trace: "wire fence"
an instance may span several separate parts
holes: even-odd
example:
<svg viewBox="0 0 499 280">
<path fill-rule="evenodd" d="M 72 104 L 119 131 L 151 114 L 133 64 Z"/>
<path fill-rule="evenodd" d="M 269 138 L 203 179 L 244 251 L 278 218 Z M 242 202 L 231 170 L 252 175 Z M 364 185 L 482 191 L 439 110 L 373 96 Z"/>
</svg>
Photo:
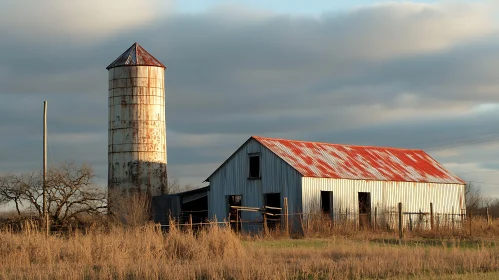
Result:
<svg viewBox="0 0 499 280">
<path fill-rule="evenodd" d="M 184 211 L 174 217 L 168 214 L 163 214 L 168 222 L 160 226 L 167 231 L 172 225 L 182 230 L 191 230 L 195 231 L 212 226 L 224 226 L 231 227 L 236 233 L 280 233 L 291 234 L 295 233 L 310 234 L 322 233 L 326 234 L 345 233 L 357 231 L 390 232 L 397 234 L 401 237 L 405 234 L 427 232 L 443 234 L 474 236 L 479 235 L 480 231 L 499 221 L 492 221 L 488 208 L 478 209 L 459 209 L 458 213 L 434 213 L 432 204 L 429 212 L 418 211 L 414 212 L 403 211 L 402 203 L 398 208 L 384 209 L 373 208 L 364 213 L 350 209 L 344 209 L 334 208 L 327 211 L 315 211 L 307 213 L 289 213 L 286 199 L 283 207 L 273 207 L 269 206 L 257 207 L 231 206 L 226 217 L 208 219 L 208 210 Z M 51 223 L 50 228 L 51 233 L 66 232 L 79 227 L 77 225 L 59 225 Z M 13 229 L 22 230 L 22 225 L 17 218 L 11 221 L 7 220 L 1 224 Z M 31 227 L 35 228 L 44 224 L 37 215 L 23 217 L 31 222 Z"/>
<path fill-rule="evenodd" d="M 346 209 L 331 209 L 327 212 L 318 211 L 309 213 L 287 213 L 287 207 L 272 207 L 268 206 L 256 207 L 231 206 L 227 217 L 208 219 L 208 210 L 198 211 L 184 211 L 177 217 L 170 217 L 170 224 L 162 225 L 166 230 L 173 225 L 181 229 L 200 229 L 208 226 L 219 225 L 229 226 L 236 232 L 246 232 L 250 233 L 261 232 L 267 233 L 272 232 L 291 233 L 295 232 L 304 233 L 315 233 L 319 232 L 328 233 L 351 231 L 372 231 L 377 232 L 384 231 L 397 233 L 401 238 L 405 233 L 420 232 L 447 233 L 465 235 L 473 235 L 474 228 L 479 222 L 481 226 L 491 224 L 492 220 L 489 214 L 488 208 L 476 210 L 466 209 L 460 209 L 458 213 L 433 213 L 432 206 L 430 212 L 419 211 L 415 212 L 402 211 L 401 203 L 398 210 L 380 210 L 376 207 L 365 213 L 360 213 Z"/>
</svg>

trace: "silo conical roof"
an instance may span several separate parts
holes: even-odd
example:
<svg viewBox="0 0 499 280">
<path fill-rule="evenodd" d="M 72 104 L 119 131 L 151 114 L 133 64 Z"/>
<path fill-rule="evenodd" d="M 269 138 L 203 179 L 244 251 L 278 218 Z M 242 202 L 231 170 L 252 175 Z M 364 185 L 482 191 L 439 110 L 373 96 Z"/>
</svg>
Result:
<svg viewBox="0 0 499 280">
<path fill-rule="evenodd" d="M 105 69 L 109 69 L 108 70 L 112 68 L 124 66 L 154 66 L 166 68 L 163 64 L 149 53 L 141 46 L 136 42 L 130 47 L 114 61 Z"/>
</svg>

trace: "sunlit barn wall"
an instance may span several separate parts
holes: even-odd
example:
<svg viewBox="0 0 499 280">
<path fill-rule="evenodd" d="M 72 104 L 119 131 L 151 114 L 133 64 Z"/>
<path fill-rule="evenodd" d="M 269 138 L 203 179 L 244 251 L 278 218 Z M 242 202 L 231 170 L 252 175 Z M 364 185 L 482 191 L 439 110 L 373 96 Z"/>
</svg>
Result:
<svg viewBox="0 0 499 280">
<path fill-rule="evenodd" d="M 338 219 L 347 213 L 350 218 L 354 218 L 358 215 L 359 209 L 358 192 L 369 192 L 371 195 L 371 203 L 372 215 L 374 215 L 374 209 L 377 207 L 380 216 L 387 211 L 391 212 L 397 211 L 399 201 L 403 206 L 403 212 L 430 212 L 430 203 L 433 203 L 433 207 L 434 213 L 456 214 L 460 214 L 461 210 L 465 208 L 465 200 L 464 185 L 459 184 L 426 183 L 412 182 L 379 181 L 302 177 L 302 197 L 303 211 L 307 213 L 313 211 L 316 204 L 320 205 L 320 199 L 321 191 L 333 191 L 333 206 L 332 204 L 334 218 Z M 405 224 L 409 218 L 409 215 L 405 215 Z"/>
<path fill-rule="evenodd" d="M 164 68 L 155 66 L 126 66 L 109 68 L 109 145 L 108 149 L 109 179 L 109 190 L 134 190 L 153 195 L 159 195 L 165 192 L 167 175 L 166 168 L 167 160 L 166 145 L 164 78 Z"/>
</svg>

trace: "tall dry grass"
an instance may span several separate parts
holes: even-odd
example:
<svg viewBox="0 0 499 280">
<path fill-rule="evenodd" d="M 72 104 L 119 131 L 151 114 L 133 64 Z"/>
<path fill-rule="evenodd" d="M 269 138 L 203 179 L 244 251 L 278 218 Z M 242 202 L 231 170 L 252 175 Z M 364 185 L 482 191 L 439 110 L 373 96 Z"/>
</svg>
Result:
<svg viewBox="0 0 499 280">
<path fill-rule="evenodd" d="M 180 231 L 174 227 L 167 233 L 161 231 L 157 226 L 151 225 L 140 227 L 113 227 L 105 231 L 94 230 L 84 234 L 76 232 L 69 235 L 45 237 L 43 233 L 38 232 L 34 226 L 27 224 L 21 233 L 5 230 L 0 232 L 0 279 L 222 279 L 349 279 L 421 276 L 428 277 L 443 274 L 487 272 L 499 270 L 499 249 L 483 243 L 472 249 L 463 248 L 457 243 L 448 248 L 441 246 L 394 245 L 389 243 L 373 243 L 368 240 L 355 240 L 335 236 L 322 240 L 319 246 L 294 246 L 292 239 L 273 240 L 273 245 L 268 246 L 259 239 L 244 237 L 244 241 L 229 229 L 214 226 L 199 232 Z"/>
<path fill-rule="evenodd" d="M 457 239 L 435 246 L 438 242 L 429 246 L 424 243 L 412 243 L 394 244 L 394 233 L 384 230 L 373 231 L 369 229 L 359 230 L 356 224 L 347 220 L 343 223 L 333 222 L 328 216 L 318 215 L 302 223 L 304 238 L 300 241 L 305 246 L 299 246 L 279 229 L 271 231 L 268 235 L 251 236 L 236 234 L 226 227 L 213 226 L 194 232 L 188 228 L 180 231 L 173 222 L 166 233 L 157 226 L 146 223 L 149 205 L 140 197 L 131 197 L 124 202 L 115 200 L 115 207 L 126 207 L 118 219 L 111 218 L 108 222 L 82 232 L 76 231 L 45 237 L 44 233 L 39 231 L 36 223 L 25 221 L 20 230 L 7 227 L 0 231 L 0 279 L 337 279 L 429 277 L 442 274 L 464 274 L 499 270 L 499 247 L 492 243 L 478 242 L 472 246 Z M 496 222 L 485 225 L 477 219 L 471 223 L 474 234 L 497 236 L 499 232 Z M 455 229 L 448 236 L 442 228 L 441 234 L 432 236 L 414 231 L 406 237 L 456 238 Z"/>
<path fill-rule="evenodd" d="M 108 221 L 122 226 L 131 227 L 136 227 L 145 225 L 151 218 L 151 198 L 147 194 L 135 193 L 123 193 L 116 190 L 111 190 L 108 195 L 110 203 L 109 207 L 111 215 L 108 217 Z"/>
<path fill-rule="evenodd" d="M 358 219 L 354 219 L 347 217 L 341 217 L 333 220 L 330 215 L 324 214 L 319 211 L 308 214 L 303 214 L 300 218 L 300 225 L 303 236 L 313 238 L 335 236 L 371 238 L 388 237 L 398 237 L 398 222 L 392 223 L 387 223 L 387 218 L 382 215 L 378 216 L 378 220 L 371 220 L 371 225 L 367 226 L 361 227 Z M 431 229 L 431 223 L 429 219 L 426 223 L 419 225 L 415 222 L 412 228 L 405 222 L 403 229 L 403 235 L 407 238 L 465 239 L 475 239 L 479 238 L 492 239 L 499 237 L 499 219 L 494 219 L 481 216 L 474 216 L 470 218 L 456 219 L 454 222 L 449 219 L 444 222 L 435 219 L 433 229 Z M 290 215 L 290 219 L 294 216 Z"/>
</svg>

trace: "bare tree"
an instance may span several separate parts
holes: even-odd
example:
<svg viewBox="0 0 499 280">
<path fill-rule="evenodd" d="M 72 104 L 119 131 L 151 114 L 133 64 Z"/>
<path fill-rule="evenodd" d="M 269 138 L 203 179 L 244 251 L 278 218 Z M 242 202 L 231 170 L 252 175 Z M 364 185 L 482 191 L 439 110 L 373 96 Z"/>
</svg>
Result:
<svg viewBox="0 0 499 280">
<path fill-rule="evenodd" d="M 465 198 L 466 206 L 467 210 L 475 211 L 483 207 L 483 199 L 481 193 L 480 187 L 475 185 L 471 183 L 467 183 L 465 186 Z"/>
<path fill-rule="evenodd" d="M 77 166 L 73 163 L 63 163 L 47 171 L 47 210 L 53 224 L 60 225 L 65 225 L 73 221 L 79 220 L 83 214 L 90 215 L 101 214 L 106 208 L 106 192 L 93 183 L 95 176 L 93 169 L 87 165 Z M 41 218 L 43 214 L 43 203 L 42 199 L 43 193 L 43 183 L 41 174 L 37 173 L 29 173 L 31 174 L 13 175 L 9 175 L 3 176 L 1 181 L 2 185 L 7 186 L 0 191 L 0 200 L 5 202 L 10 201 L 15 202 L 19 214 L 21 212 L 18 206 L 27 201 L 32 211 L 33 209 Z"/>
<path fill-rule="evenodd" d="M 0 177 L 0 204 L 14 203 L 18 215 L 21 215 L 21 208 L 23 205 L 23 201 L 25 193 L 27 189 L 26 183 L 33 174 L 26 174 L 22 175 L 12 174 L 7 174 Z"/>
<path fill-rule="evenodd" d="M 465 187 L 465 192 L 466 208 L 472 212 L 476 212 L 480 210 L 484 210 L 485 208 L 489 208 L 489 214 L 493 217 L 499 217 L 499 198 L 488 197 L 482 196 L 480 187 L 471 183 L 467 183 Z"/>
<path fill-rule="evenodd" d="M 102 213 L 106 207 L 106 195 L 105 191 L 101 189 L 92 182 L 95 176 L 93 169 L 88 165 L 83 165 L 79 167 L 72 163 L 64 163 L 57 167 L 50 169 L 48 173 L 47 188 L 48 211 L 53 221 L 57 224 L 62 224 L 68 221 L 77 219 L 80 214 L 94 215 Z"/>
<path fill-rule="evenodd" d="M 181 192 L 193 190 L 199 188 L 194 186 L 187 184 L 189 185 L 181 185 L 178 180 L 179 179 L 173 179 L 168 181 L 168 193 L 171 194 L 179 193 Z"/>
</svg>

